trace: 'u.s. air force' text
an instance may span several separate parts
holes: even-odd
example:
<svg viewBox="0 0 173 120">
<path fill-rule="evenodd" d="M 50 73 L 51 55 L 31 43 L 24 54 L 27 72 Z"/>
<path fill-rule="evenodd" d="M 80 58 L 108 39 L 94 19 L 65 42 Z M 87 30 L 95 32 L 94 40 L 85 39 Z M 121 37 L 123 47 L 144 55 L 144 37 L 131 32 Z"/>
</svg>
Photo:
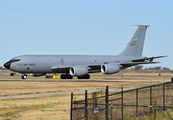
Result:
<svg viewBox="0 0 173 120">
<path fill-rule="evenodd" d="M 18 66 L 35 66 L 35 63 L 29 63 L 27 64 L 18 64 Z"/>
</svg>

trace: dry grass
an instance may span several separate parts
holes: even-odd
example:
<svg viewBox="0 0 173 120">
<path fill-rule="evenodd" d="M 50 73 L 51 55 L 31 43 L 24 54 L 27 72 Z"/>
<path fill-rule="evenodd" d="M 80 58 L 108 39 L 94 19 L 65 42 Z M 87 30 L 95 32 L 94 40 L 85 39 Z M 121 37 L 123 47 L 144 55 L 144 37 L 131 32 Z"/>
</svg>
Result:
<svg viewBox="0 0 173 120">
<path fill-rule="evenodd" d="M 70 116 L 70 95 L 66 96 L 60 96 L 48 97 L 38 98 L 22 99 L 4 100 L 0 100 L 0 111 L 1 111 L 0 115 L 0 119 L 15 119 L 20 120 L 27 119 L 25 120 L 36 119 L 40 120 L 51 119 L 68 120 Z M 20 82 L 12 81 L 5 82 L 7 81 L 1 81 L 0 84 L 0 95 L 3 96 L 25 94 L 32 94 L 37 93 L 37 94 L 41 93 L 52 92 L 71 91 L 78 90 L 83 90 L 87 89 L 89 90 L 94 88 L 95 89 L 105 88 L 106 84 L 107 85 L 111 88 L 118 88 L 123 85 L 126 87 L 134 87 L 137 83 L 137 82 L 26 82 L 24 81 Z M 84 99 L 84 95 L 74 95 L 75 99 Z M 139 87 L 140 86 L 148 85 L 151 83 L 139 82 L 138 83 Z"/>
<path fill-rule="evenodd" d="M 161 84 L 160 86 L 152 87 L 152 100 L 153 102 L 152 104 L 153 106 L 156 99 L 156 105 L 158 106 L 162 106 L 163 104 L 163 87 Z M 149 106 L 150 104 L 150 89 L 148 88 L 144 89 L 139 89 L 138 92 L 138 105 L 142 105 Z M 132 91 L 123 93 L 123 104 L 126 105 L 136 105 L 136 90 Z M 170 107 L 173 106 L 172 98 L 173 94 L 172 89 L 172 83 L 170 83 L 165 85 L 165 98 L 166 102 L 165 105 Z M 124 114 L 124 118 L 127 119 L 132 119 L 132 120 L 136 119 L 136 106 L 124 106 L 123 108 Z M 146 118 L 149 119 L 153 119 L 153 114 L 151 114 L 150 109 L 149 107 L 138 107 L 138 114 L 140 119 Z M 114 119 L 121 119 L 121 107 L 115 106 L 113 106 L 113 115 Z M 73 115 L 75 119 L 79 119 L 84 118 L 84 113 L 82 117 L 81 114 L 81 110 L 74 110 L 74 115 Z M 105 98 L 95 98 L 97 99 L 96 101 L 90 100 L 87 102 L 90 103 L 100 103 L 105 104 Z M 91 113 L 87 116 L 91 118 L 89 119 L 95 118 L 93 117 L 97 114 L 93 114 L 92 110 L 89 110 L 89 113 Z M 113 96 L 112 95 L 110 99 L 114 98 L 112 99 L 120 98 L 122 94 L 118 94 Z M 103 119 L 105 114 L 104 111 L 100 111 L 99 115 L 98 116 Z M 113 101 L 112 104 L 117 104 L 121 105 L 121 100 L 115 100 L 117 101 Z M 74 107 L 77 108 L 84 107 L 83 104 L 75 104 Z M 105 106 L 103 105 L 98 105 L 96 106 L 100 108 L 98 109 L 105 109 Z M 88 108 L 92 109 L 96 107 L 95 106 L 91 104 L 89 104 L 88 107 Z M 173 117 L 168 113 L 165 114 L 168 115 L 165 119 L 169 119 Z M 161 114 L 158 114 L 158 119 L 160 119 L 164 117 L 159 115 Z M 157 108 L 157 110 L 162 110 L 162 108 Z M 112 92 L 108 93 L 111 94 L 111 93 Z M 110 115 L 110 110 L 109 112 Z M 110 109 L 110 105 L 109 108 Z"/>
<path fill-rule="evenodd" d="M 44 77 L 40 77 L 36 78 L 31 76 L 28 76 L 28 80 L 45 80 L 45 82 L 27 82 L 27 80 L 21 81 L 0 81 L 0 96 L 22 95 L 27 94 L 36 94 L 54 92 L 58 92 L 73 91 L 82 90 L 89 89 L 87 90 L 98 89 L 105 89 L 105 86 L 109 85 L 109 88 L 119 88 L 122 86 L 129 88 L 135 88 L 138 82 L 138 87 L 150 85 L 150 81 L 140 81 L 138 80 L 144 79 L 159 80 L 157 81 L 153 81 L 153 85 L 154 84 L 162 83 L 164 78 L 166 78 L 166 80 L 170 80 L 171 76 L 173 76 L 173 74 L 171 73 L 162 73 L 162 76 L 158 76 L 158 73 L 151 74 L 153 73 L 151 71 L 147 73 L 133 72 L 127 73 L 129 72 L 124 71 L 123 75 L 120 79 L 119 74 L 109 75 L 111 76 L 103 75 L 99 75 L 99 73 L 95 74 L 91 74 L 91 79 L 100 79 L 109 81 L 107 82 L 86 82 L 84 79 L 84 82 L 46 82 L 46 78 Z M 62 96 L 57 96 L 37 98 L 19 99 L 4 100 L 0 100 L 0 119 L 5 120 L 24 120 L 22 119 L 29 120 L 33 119 L 40 120 L 45 120 L 49 119 L 54 120 L 69 120 L 70 116 L 70 95 L 64 96 L 66 95 Z M 19 74 L 15 76 L 10 76 L 2 75 L 0 76 L 0 80 L 8 79 L 12 80 L 16 79 L 20 79 L 20 74 Z M 84 95 L 74 95 L 75 99 L 84 99 Z M 111 82 L 114 78 L 118 79 L 118 82 Z M 5 71 L 5 75 L 9 73 L 9 71 Z M 130 80 L 135 79 L 135 82 Z M 123 80 L 123 82 L 119 81 Z"/>
<path fill-rule="evenodd" d="M 150 82 L 139 82 L 140 81 L 132 82 L 29 82 L 21 81 L 23 82 L 13 81 L 0 81 L 0 96 L 9 96 L 16 95 L 33 94 L 48 93 L 59 92 L 76 91 L 88 89 L 88 90 L 99 89 L 105 89 L 105 85 L 106 87 L 107 85 L 111 88 L 119 88 L 122 86 L 129 88 L 131 88 L 136 87 L 137 83 L 138 83 L 139 88 L 141 86 L 145 86 L 150 85 Z M 160 82 L 155 81 L 157 82 L 153 82 L 153 84 L 160 83 Z"/>
<path fill-rule="evenodd" d="M 55 96 L 53 97 L 46 97 L 40 98 L 26 99 L 0 100 L 0 109 L 1 113 L 0 114 L 0 119 L 8 119 L 27 120 L 31 119 L 42 120 L 46 120 L 48 119 L 55 120 L 59 119 L 64 120 L 69 120 L 70 108 L 70 96 Z"/>
</svg>

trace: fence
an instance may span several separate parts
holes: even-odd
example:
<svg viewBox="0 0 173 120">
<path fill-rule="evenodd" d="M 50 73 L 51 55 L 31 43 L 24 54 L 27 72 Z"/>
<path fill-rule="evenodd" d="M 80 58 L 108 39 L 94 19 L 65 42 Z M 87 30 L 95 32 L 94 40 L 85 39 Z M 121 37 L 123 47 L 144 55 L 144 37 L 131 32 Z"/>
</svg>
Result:
<svg viewBox="0 0 173 120">
<path fill-rule="evenodd" d="M 99 94 L 103 94 L 104 92 L 103 91 L 93 92 L 91 98 L 88 98 L 88 92 L 89 91 L 85 90 L 85 100 L 74 100 L 73 97 L 73 93 L 71 93 L 71 110 L 70 119 L 77 120 L 86 120 L 93 119 L 98 120 L 102 119 L 109 120 L 109 119 L 114 120 L 127 119 L 131 117 L 134 117 L 139 118 L 140 116 L 147 115 L 152 115 L 154 114 L 155 119 L 156 117 L 156 109 L 159 110 L 164 110 L 167 108 L 173 108 L 173 83 L 171 82 L 161 84 L 153 85 L 134 89 L 125 91 L 123 91 L 123 87 L 121 88 L 121 92 L 117 92 L 115 93 L 109 94 L 109 88 L 110 87 L 106 86 L 105 95 L 103 96 L 99 96 Z"/>
</svg>

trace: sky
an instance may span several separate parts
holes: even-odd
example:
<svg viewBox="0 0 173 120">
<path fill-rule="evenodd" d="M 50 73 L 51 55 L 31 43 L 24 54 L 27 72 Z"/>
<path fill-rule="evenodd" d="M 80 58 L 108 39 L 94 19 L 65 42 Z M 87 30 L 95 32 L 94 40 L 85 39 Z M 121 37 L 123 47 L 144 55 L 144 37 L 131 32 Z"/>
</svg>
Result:
<svg viewBox="0 0 173 120">
<path fill-rule="evenodd" d="M 1 0 L 0 3 L 0 54 L 0 66 L 15 56 L 30 54 L 39 55 L 37 54 L 46 55 L 117 55 L 124 49 L 138 27 L 132 25 L 151 25 L 147 29 L 143 52 L 143 57 L 150 57 L 162 55 L 166 55 L 169 57 L 153 60 L 161 63 L 149 65 L 143 65 L 144 68 L 157 66 L 166 67 L 173 69 L 173 63 L 172 65 L 173 55 L 172 49 L 173 43 L 173 17 L 172 13 L 173 9 L 173 0 L 142 0 L 126 0 L 122 1 L 112 0 L 107 1 L 105 0 Z"/>
</svg>

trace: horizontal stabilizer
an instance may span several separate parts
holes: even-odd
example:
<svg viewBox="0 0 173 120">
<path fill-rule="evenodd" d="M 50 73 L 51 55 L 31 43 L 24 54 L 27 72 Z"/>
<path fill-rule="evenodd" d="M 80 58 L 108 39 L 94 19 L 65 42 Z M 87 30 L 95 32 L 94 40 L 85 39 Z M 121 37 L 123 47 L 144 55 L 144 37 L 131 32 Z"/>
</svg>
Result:
<svg viewBox="0 0 173 120">
<path fill-rule="evenodd" d="M 146 61 L 146 60 L 151 62 L 152 60 L 153 62 L 153 59 L 161 58 L 166 57 L 168 56 L 158 56 L 156 57 L 152 57 L 146 58 L 148 57 L 141 59 L 131 60 L 134 62 L 142 62 Z"/>
<path fill-rule="evenodd" d="M 120 65 L 121 65 L 123 69 L 129 67 L 141 64 L 150 64 L 161 63 L 159 62 L 131 62 L 127 63 L 120 63 Z"/>
<path fill-rule="evenodd" d="M 150 64 L 161 63 L 159 62 L 131 62 L 127 63 L 119 63 L 122 65 L 131 65 L 134 66 L 132 65 L 145 64 Z"/>
</svg>

